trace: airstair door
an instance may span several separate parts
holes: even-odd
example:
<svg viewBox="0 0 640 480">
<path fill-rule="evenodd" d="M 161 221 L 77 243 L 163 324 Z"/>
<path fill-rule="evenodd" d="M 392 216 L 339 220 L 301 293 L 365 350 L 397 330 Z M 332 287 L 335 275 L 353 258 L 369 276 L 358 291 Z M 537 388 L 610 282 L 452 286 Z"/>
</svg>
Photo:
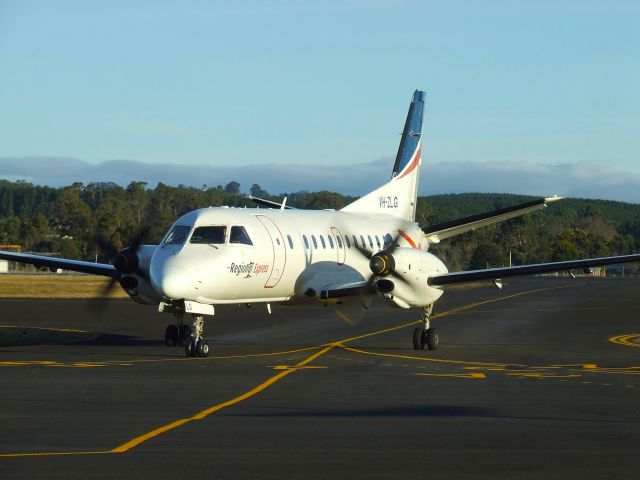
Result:
<svg viewBox="0 0 640 480">
<path fill-rule="evenodd" d="M 286 254 L 285 241 L 282 234 L 274 221 L 265 215 L 256 215 L 256 218 L 259 220 L 266 230 L 271 240 L 273 248 L 273 254 L 272 267 L 268 278 L 264 286 L 266 288 L 273 288 L 278 284 L 283 274 L 286 264 Z"/>
<path fill-rule="evenodd" d="M 346 246 L 344 243 L 344 239 L 341 234 L 339 230 L 335 227 L 331 227 L 331 231 L 334 236 L 336 241 L 337 257 L 337 262 L 340 266 L 345 263 L 346 251 Z"/>
</svg>

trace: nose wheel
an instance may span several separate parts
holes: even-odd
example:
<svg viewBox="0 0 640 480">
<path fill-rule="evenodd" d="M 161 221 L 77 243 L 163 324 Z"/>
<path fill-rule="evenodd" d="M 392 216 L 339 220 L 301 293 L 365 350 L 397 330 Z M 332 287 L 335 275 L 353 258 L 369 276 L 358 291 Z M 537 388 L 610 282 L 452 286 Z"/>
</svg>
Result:
<svg viewBox="0 0 640 480">
<path fill-rule="evenodd" d="M 193 333 L 191 333 L 190 337 L 185 344 L 185 352 L 187 357 L 208 357 L 210 350 L 210 346 L 203 337 L 204 329 L 204 317 L 199 315 L 194 315 L 193 326 Z"/>
</svg>

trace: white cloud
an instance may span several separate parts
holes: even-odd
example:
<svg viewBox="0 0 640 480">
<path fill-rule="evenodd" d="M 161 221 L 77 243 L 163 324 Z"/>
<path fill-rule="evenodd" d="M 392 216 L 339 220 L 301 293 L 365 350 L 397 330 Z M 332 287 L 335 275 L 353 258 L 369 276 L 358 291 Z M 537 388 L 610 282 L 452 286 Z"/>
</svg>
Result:
<svg viewBox="0 0 640 480">
<path fill-rule="evenodd" d="M 223 185 L 233 180 L 239 181 L 246 192 L 254 182 L 271 193 L 328 190 L 347 194 L 360 195 L 385 182 L 389 177 L 393 161 L 389 158 L 354 165 L 303 165 L 269 164 L 221 167 L 205 165 L 153 164 L 129 160 L 111 160 L 95 164 L 74 158 L 38 156 L 34 157 L 0 157 L 0 177 L 12 180 L 25 180 L 33 183 L 54 186 L 68 185 L 74 182 L 114 182 L 124 186 L 133 181 L 146 181 L 153 187 L 159 182 L 171 185 L 183 184 L 197 187 Z M 603 164 L 571 163 L 549 165 L 520 162 L 450 162 L 426 163 L 421 167 L 421 195 L 444 193 L 489 192 L 598 198 L 640 203 L 640 174 L 622 171 Z"/>
</svg>

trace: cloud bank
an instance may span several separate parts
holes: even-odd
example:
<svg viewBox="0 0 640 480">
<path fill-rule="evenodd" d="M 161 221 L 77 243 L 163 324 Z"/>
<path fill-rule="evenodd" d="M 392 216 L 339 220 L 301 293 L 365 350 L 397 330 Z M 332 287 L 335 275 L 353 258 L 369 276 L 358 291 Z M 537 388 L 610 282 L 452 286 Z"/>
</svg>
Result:
<svg viewBox="0 0 640 480">
<path fill-rule="evenodd" d="M 170 163 L 153 164 L 129 160 L 112 160 L 99 163 L 91 163 L 79 159 L 63 157 L 34 156 L 30 157 L 0 157 L 0 178 L 11 180 L 24 180 L 38 185 L 63 186 L 78 182 L 112 182 L 125 186 L 132 181 L 146 181 L 152 187 L 160 182 L 170 185 L 185 185 L 197 187 L 223 185 L 233 180 L 238 181 L 246 192 L 255 182 L 271 193 L 326 190 L 359 196 L 385 182 L 389 176 L 393 162 L 391 157 L 365 163 L 346 165 L 306 165 L 270 164 L 235 166 L 186 165 Z M 640 203 L 640 174 L 618 170 L 602 164 L 572 163 L 550 165 L 519 162 L 424 162 L 421 170 L 420 195 L 473 192 L 488 192 L 596 198 Z"/>
</svg>

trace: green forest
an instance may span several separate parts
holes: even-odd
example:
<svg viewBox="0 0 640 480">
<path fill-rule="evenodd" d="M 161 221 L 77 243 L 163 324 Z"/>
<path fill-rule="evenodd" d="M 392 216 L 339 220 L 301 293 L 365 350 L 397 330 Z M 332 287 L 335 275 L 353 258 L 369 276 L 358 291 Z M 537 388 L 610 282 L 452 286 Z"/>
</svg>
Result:
<svg viewBox="0 0 640 480">
<path fill-rule="evenodd" d="M 99 247 L 107 242 L 120 249 L 143 231 L 145 243 L 157 243 L 176 218 L 190 210 L 210 206 L 256 207 L 254 203 L 241 191 L 241 185 L 234 181 L 223 186 L 198 188 L 183 186 L 173 187 L 160 183 L 153 189 L 143 182 L 132 182 L 125 187 L 110 183 L 75 183 L 70 186 L 57 188 L 0 180 L 0 243 L 4 245 L 20 245 L 23 251 L 57 255 L 64 257 L 107 262 L 110 254 Z M 624 254 L 640 251 L 640 205 L 610 201 L 571 198 L 556 202 L 541 211 L 445 240 L 431 249 L 453 270 L 501 266 L 509 263 L 509 256 L 514 265 L 519 264 Z M 422 226 L 438 223 L 517 204 L 535 198 L 521 195 L 468 193 L 419 197 L 416 221 Z M 339 209 L 355 199 L 330 191 L 284 193 L 273 196 L 254 183 L 248 191 L 254 196 L 278 201 L 287 196 L 287 205 L 307 209 Z"/>
</svg>

